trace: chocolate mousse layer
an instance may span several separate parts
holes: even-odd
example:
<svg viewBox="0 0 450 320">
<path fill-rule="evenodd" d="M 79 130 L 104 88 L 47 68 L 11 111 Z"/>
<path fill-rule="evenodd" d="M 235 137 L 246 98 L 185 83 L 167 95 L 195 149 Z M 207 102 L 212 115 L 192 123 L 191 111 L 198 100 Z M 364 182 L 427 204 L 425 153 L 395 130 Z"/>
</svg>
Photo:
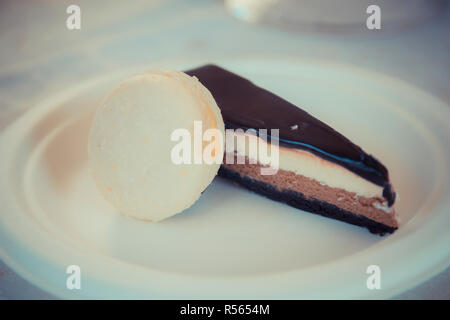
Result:
<svg viewBox="0 0 450 320">
<path fill-rule="evenodd" d="M 381 235 L 393 232 L 399 227 L 393 211 L 388 213 L 378 208 L 376 204 L 382 203 L 386 199 L 379 197 L 367 198 L 342 189 L 332 188 L 307 177 L 285 170 L 279 169 L 276 175 L 261 175 L 262 166 L 258 164 L 252 164 L 246 159 L 245 164 L 237 164 L 237 157 L 232 165 L 223 163 L 219 172 L 220 176 L 230 179 L 247 188 L 271 199 L 286 203 L 291 206 L 310 212 L 367 228 L 373 233 Z"/>
</svg>

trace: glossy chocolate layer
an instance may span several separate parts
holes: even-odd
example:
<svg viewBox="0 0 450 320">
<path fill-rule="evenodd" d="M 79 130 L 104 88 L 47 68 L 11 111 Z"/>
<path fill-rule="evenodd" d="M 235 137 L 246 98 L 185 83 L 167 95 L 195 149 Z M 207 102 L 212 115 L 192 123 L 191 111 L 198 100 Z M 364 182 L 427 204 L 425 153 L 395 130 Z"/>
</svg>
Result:
<svg viewBox="0 0 450 320">
<path fill-rule="evenodd" d="M 224 69 L 214 65 L 206 65 L 201 67 L 187 71 L 189 75 L 197 77 L 201 83 L 209 89 L 220 108 L 227 128 L 260 129 L 279 129 L 279 142 L 281 146 L 306 150 L 346 168 L 367 180 L 384 187 L 389 188 L 389 196 L 385 196 L 393 204 L 395 195 L 389 185 L 388 171 L 378 160 L 364 152 L 361 148 L 327 125 L 293 104 L 262 88 L 255 85 L 248 80 Z"/>
</svg>

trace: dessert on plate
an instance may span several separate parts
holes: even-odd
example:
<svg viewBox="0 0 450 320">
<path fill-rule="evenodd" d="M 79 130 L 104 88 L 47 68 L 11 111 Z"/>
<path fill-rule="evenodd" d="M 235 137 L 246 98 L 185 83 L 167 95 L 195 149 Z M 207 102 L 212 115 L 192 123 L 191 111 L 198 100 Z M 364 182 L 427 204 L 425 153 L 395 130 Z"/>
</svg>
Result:
<svg viewBox="0 0 450 320">
<path fill-rule="evenodd" d="M 206 65 L 185 72 L 191 76 L 195 76 L 212 94 L 220 109 L 227 129 L 268 129 L 279 129 L 279 166 L 276 174 L 268 175 L 261 174 L 261 168 L 265 166 L 256 159 L 249 159 L 248 149 L 236 148 L 232 151 L 234 157 L 245 157 L 245 164 L 223 162 L 218 175 L 229 179 L 251 190 L 274 200 L 284 202 L 297 208 L 367 228 L 373 233 L 379 234 L 392 233 L 398 228 L 398 217 L 393 206 L 397 195 L 390 181 L 388 171 L 382 163 L 328 125 L 314 117 L 299 107 L 256 85 L 242 77 L 215 65 Z M 248 139 L 263 139 L 247 132 Z M 272 140 L 270 136 L 263 140 L 270 145 Z"/>
</svg>

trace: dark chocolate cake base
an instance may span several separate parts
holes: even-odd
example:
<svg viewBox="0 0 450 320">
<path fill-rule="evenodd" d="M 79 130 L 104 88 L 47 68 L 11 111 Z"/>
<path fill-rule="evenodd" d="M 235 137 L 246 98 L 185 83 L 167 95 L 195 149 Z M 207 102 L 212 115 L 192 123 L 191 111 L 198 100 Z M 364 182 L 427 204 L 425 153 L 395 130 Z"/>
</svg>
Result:
<svg viewBox="0 0 450 320">
<path fill-rule="evenodd" d="M 283 202 L 293 207 L 306 211 L 349 223 L 355 225 L 366 228 L 372 233 L 380 235 L 383 235 L 387 233 L 393 233 L 397 228 L 385 225 L 381 223 L 372 220 L 364 216 L 356 214 L 346 210 L 344 210 L 335 205 L 315 199 L 308 199 L 300 192 L 289 190 L 279 190 L 270 184 L 253 179 L 249 177 L 243 176 L 237 172 L 226 168 L 222 166 L 219 171 L 219 176 L 229 179 L 250 190 L 276 201 Z"/>
</svg>

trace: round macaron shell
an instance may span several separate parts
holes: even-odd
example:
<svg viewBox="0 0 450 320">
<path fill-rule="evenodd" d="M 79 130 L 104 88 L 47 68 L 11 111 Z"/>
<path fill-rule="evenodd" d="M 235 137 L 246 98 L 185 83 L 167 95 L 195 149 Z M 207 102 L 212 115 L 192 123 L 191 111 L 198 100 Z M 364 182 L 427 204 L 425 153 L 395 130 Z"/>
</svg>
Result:
<svg viewBox="0 0 450 320">
<path fill-rule="evenodd" d="M 196 79 L 178 71 L 151 70 L 141 74 L 133 76 L 123 82 L 109 94 L 97 111 L 92 124 L 88 146 L 89 162 L 91 171 L 98 188 L 105 198 L 125 215 L 144 220 L 159 221 L 180 212 L 189 207 L 195 202 L 217 173 L 221 164 L 175 164 L 171 158 L 172 148 L 178 143 L 170 138 L 175 129 L 187 129 L 191 135 L 193 145 L 194 131 L 194 121 L 201 121 L 203 132 L 208 129 L 219 129 L 224 135 L 224 125 L 220 111 L 210 92 Z"/>
</svg>

